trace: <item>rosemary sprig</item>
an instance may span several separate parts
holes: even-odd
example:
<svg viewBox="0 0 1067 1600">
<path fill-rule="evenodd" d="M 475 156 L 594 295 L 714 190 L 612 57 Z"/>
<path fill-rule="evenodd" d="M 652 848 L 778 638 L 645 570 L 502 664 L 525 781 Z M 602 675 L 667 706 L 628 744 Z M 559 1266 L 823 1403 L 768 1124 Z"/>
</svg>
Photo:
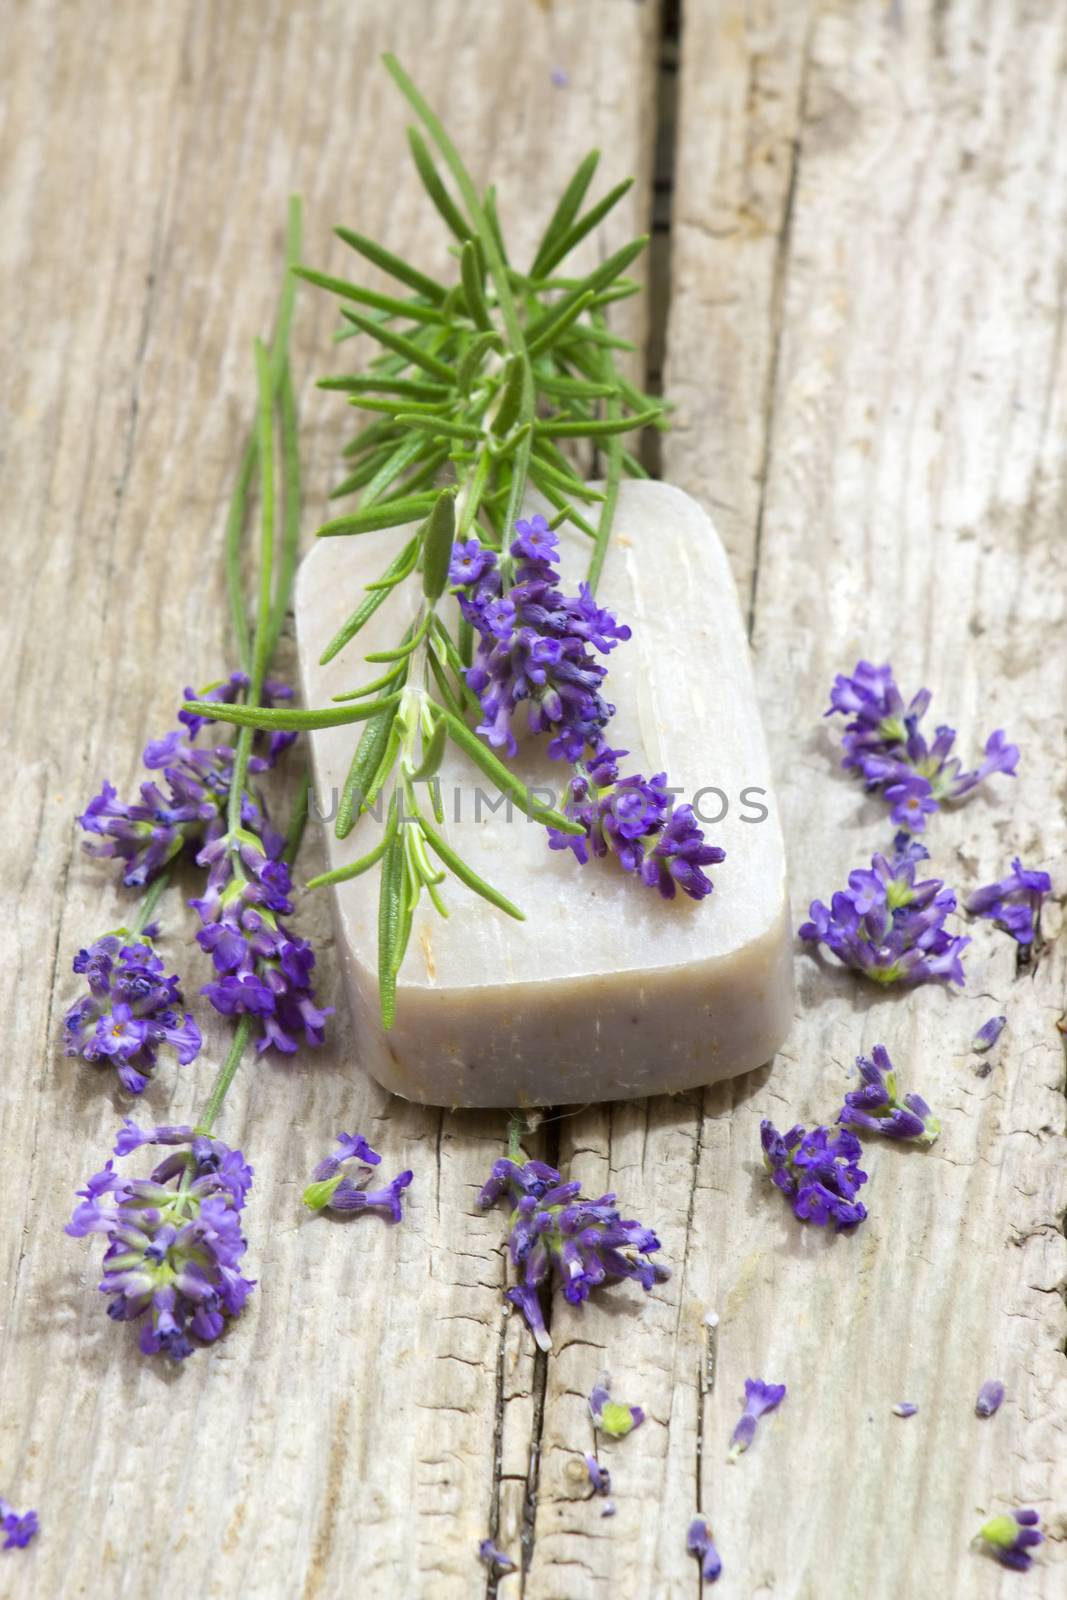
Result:
<svg viewBox="0 0 1067 1600">
<path fill-rule="evenodd" d="M 433 779 L 449 742 L 459 748 L 505 793 L 543 824 L 571 833 L 581 828 L 552 808 L 530 803 L 527 789 L 474 732 L 465 717 L 472 698 L 462 675 L 471 653 L 470 627 L 463 623 L 454 636 L 447 576 L 453 540 L 473 535 L 498 552 L 503 577 L 510 577 L 509 535 L 531 482 L 553 507 L 552 526 L 569 521 L 592 541 L 588 582 L 594 587 L 602 572 L 622 473 L 642 470 L 622 445 L 626 433 L 663 422 L 664 407 L 623 378 L 614 356 L 623 343 L 608 332 L 604 308 L 638 289 L 626 274 L 648 240 L 634 239 L 585 275 L 566 272 L 567 259 L 628 191 L 624 182 L 583 211 L 600 157 L 595 150 L 584 158 L 553 211 L 527 271 L 518 270 L 504 243 L 492 191 L 481 196 L 443 125 L 393 56 L 384 61 L 422 128 L 408 129 L 412 155 L 426 192 L 457 243 L 458 271 L 447 285 L 361 234 L 339 227 L 336 233 L 355 253 L 393 278 L 399 291 L 388 295 L 302 265 L 294 273 L 340 298 L 345 326 L 340 338 L 363 335 L 378 349 L 359 376 L 335 375 L 320 381 L 372 418 L 344 449 L 350 472 L 333 496 L 360 495 L 357 507 L 324 523 L 319 537 L 350 536 L 383 529 L 416 527 L 322 652 L 323 665 L 349 646 L 392 592 L 419 576 L 422 592 L 414 621 L 395 647 L 366 657 L 389 669 L 326 708 L 261 710 L 254 705 L 215 707 L 213 714 L 242 728 L 321 728 L 363 722 L 334 826 L 340 838 L 389 790 L 387 822 L 380 842 L 356 861 L 312 880 L 314 885 L 339 882 L 380 866 L 379 963 L 382 1014 L 387 1028 L 395 1017 L 395 990 L 416 907 L 424 891 L 442 916 L 447 912 L 438 888 L 449 873 L 500 910 L 518 917 L 522 912 L 476 874 L 434 827 L 440 802 L 433 784 L 434 820 L 420 810 L 414 786 Z M 590 490 L 567 452 L 577 444 L 604 446 L 607 489 Z M 579 507 L 600 507 L 595 526 Z"/>
</svg>

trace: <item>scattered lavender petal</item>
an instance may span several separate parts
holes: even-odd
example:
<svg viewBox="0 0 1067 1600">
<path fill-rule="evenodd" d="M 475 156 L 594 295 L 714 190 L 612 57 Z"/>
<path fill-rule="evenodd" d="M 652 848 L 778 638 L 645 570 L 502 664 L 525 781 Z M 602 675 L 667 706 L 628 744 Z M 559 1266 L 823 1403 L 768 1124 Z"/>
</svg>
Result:
<svg viewBox="0 0 1067 1600">
<path fill-rule="evenodd" d="M 987 1418 L 993 1415 L 999 1408 L 1004 1399 L 1005 1391 L 1003 1383 L 999 1380 L 991 1379 L 982 1384 L 977 1398 L 975 1408 L 976 1413 L 979 1417 Z"/>
<path fill-rule="evenodd" d="M 979 1028 L 972 1041 L 972 1049 L 980 1053 L 990 1050 L 997 1042 L 1006 1024 L 1006 1016 L 1001 1015 L 992 1017 Z"/>
<path fill-rule="evenodd" d="M 893 1412 L 897 1417 L 907 1418 L 917 1414 L 919 1408 L 917 1404 L 910 1402 L 899 1402 L 893 1406 Z"/>
</svg>

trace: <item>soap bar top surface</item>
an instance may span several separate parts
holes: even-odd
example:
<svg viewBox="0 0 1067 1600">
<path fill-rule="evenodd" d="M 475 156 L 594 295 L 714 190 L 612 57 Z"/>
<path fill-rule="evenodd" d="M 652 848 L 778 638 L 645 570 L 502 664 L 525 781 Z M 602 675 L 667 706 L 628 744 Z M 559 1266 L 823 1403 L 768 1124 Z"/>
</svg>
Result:
<svg viewBox="0 0 1067 1600">
<path fill-rule="evenodd" d="M 786 900 L 785 859 L 743 626 L 726 555 L 705 514 L 686 494 L 660 482 L 624 482 L 598 597 L 633 633 L 608 655 L 604 695 L 617 710 L 605 733 L 610 746 L 630 752 L 620 763 L 620 774 L 664 772 L 680 803 L 695 803 L 707 843 L 723 846 L 727 860 L 709 869 L 715 892 L 699 904 L 680 894 L 670 903 L 610 858 L 579 865 L 570 850 L 550 850 L 544 827 L 500 802 L 491 784 L 466 756 L 449 746 L 440 774 L 447 838 L 473 868 L 526 912 L 527 921 L 515 922 L 449 877 L 441 887 L 450 916 L 445 923 L 425 899 L 418 909 L 398 985 L 400 1011 L 405 989 L 459 990 L 516 983 L 552 983 L 631 971 L 636 974 L 729 957 L 781 924 Z M 360 599 L 363 584 L 380 576 L 406 535 L 395 530 L 321 540 L 302 564 L 295 602 L 306 705 L 317 708 L 381 672 L 362 661 L 365 653 L 394 648 L 419 599 L 418 581 L 403 584 L 340 655 L 323 667 L 317 656 Z M 340 929 L 357 969 L 376 971 L 378 869 L 336 889 Z M 325 820 L 334 812 L 362 725 L 318 730 L 314 735 L 315 807 Z M 546 738 L 524 735 L 521 707 L 514 726 L 521 745 L 512 765 L 526 783 L 561 796 L 571 768 L 546 756 Z M 329 865 L 336 868 L 366 853 L 380 836 L 383 823 L 368 813 L 342 841 L 326 820 Z M 563 589 L 573 593 L 586 572 L 591 546 L 587 537 L 566 525 L 559 530 Z"/>
</svg>

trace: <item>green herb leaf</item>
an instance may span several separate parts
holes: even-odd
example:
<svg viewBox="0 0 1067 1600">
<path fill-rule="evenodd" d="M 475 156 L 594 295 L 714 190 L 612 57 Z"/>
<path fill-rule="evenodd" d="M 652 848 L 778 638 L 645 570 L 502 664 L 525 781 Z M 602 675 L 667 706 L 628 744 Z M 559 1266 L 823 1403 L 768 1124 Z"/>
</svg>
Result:
<svg viewBox="0 0 1067 1600">
<path fill-rule="evenodd" d="M 455 490 L 447 489 L 440 494 L 426 522 L 422 537 L 423 592 L 432 605 L 443 593 L 447 584 L 455 531 Z"/>
</svg>

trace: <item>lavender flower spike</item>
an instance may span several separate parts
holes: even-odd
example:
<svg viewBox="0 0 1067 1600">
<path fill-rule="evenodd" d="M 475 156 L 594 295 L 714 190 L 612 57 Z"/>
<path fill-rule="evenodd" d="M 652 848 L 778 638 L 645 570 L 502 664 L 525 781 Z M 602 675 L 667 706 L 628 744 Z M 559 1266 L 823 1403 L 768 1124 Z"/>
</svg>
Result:
<svg viewBox="0 0 1067 1600">
<path fill-rule="evenodd" d="M 732 1462 L 748 1449 L 755 1435 L 758 1420 L 764 1414 L 777 1408 L 787 1393 L 785 1384 L 768 1384 L 758 1379 L 745 1379 L 745 1407 L 731 1437 L 731 1447 L 726 1460 Z"/>
<path fill-rule="evenodd" d="M 993 1016 L 977 1030 L 972 1042 L 972 1050 L 981 1053 L 989 1050 L 996 1044 L 1006 1024 L 1006 1016 Z"/>
<path fill-rule="evenodd" d="M 477 731 L 491 744 L 512 757 L 518 751 L 510 720 L 520 704 L 526 702 L 530 732 L 550 734 L 548 755 L 577 761 L 587 748 L 596 749 L 614 709 L 599 693 L 607 670 L 592 653 L 607 654 L 631 632 L 596 603 L 587 585 L 581 584 L 578 597 L 566 597 L 557 587 L 561 576 L 554 566 L 559 542 L 542 515 L 516 522 L 509 556 L 516 565 L 516 580 L 504 595 L 496 555 L 472 539 L 454 546 L 449 575 L 460 586 L 459 605 L 480 638 L 474 664 L 467 672 L 467 682 L 481 702 L 484 718 Z"/>
<path fill-rule="evenodd" d="M 1030 946 L 1038 930 L 1042 899 L 1052 890 L 1051 877 L 1045 871 L 1025 869 L 1017 856 L 1012 863 L 1012 872 L 1003 879 L 977 889 L 967 899 L 964 906 L 972 915 L 991 920 L 1014 938 L 1020 945 Z"/>
<path fill-rule="evenodd" d="M 660 773 L 647 780 L 638 773 L 620 779 L 618 760 L 628 752 L 601 745 L 570 780 L 565 810 L 568 817 L 583 824 L 585 832 L 576 836 L 548 828 L 550 847 L 555 850 L 571 849 L 579 863 L 584 865 L 591 857 L 614 857 L 622 867 L 667 899 L 673 899 L 678 889 L 698 901 L 712 892 L 713 884 L 702 868 L 725 861 L 725 850 L 706 844 L 692 807 L 686 804 L 671 812 L 666 772 Z"/>
<path fill-rule="evenodd" d="M 669 1269 L 648 1259 L 661 1246 L 656 1234 L 636 1221 L 621 1219 L 611 1192 L 594 1201 L 580 1197 L 580 1182 L 562 1183 L 560 1172 L 544 1163 L 532 1160 L 521 1166 L 506 1157 L 496 1162 L 478 1200 L 485 1207 L 506 1196 L 511 1206 L 509 1249 L 512 1262 L 521 1276 L 518 1284 L 507 1291 L 507 1298 L 521 1310 L 540 1348 L 552 1348 L 541 1305 L 541 1289 L 558 1275 L 565 1298 L 573 1305 L 583 1304 L 593 1288 L 612 1280 L 628 1278 L 639 1282 L 646 1292 L 669 1275 Z"/>
<path fill-rule="evenodd" d="M 20 1515 L 8 1501 L 0 1496 L 0 1531 L 4 1536 L 3 1549 L 25 1548 L 39 1531 L 38 1513 L 34 1510 L 30 1510 Z"/>
<path fill-rule="evenodd" d="M 610 1399 L 611 1377 L 605 1373 L 600 1376 L 589 1396 L 589 1409 L 595 1428 L 611 1437 L 618 1438 L 626 1436 L 644 1421 L 645 1413 L 642 1407 L 622 1404 Z"/>
<path fill-rule="evenodd" d="M 982 1542 L 982 1549 L 1009 1568 L 1025 1572 L 1033 1562 L 1029 1551 L 1043 1542 L 1043 1536 L 1039 1529 L 1040 1518 L 1037 1510 L 1021 1508 L 992 1517 L 984 1524 L 977 1536 Z"/>
<path fill-rule="evenodd" d="M 337 1152 L 318 1163 L 303 1196 L 304 1204 L 315 1213 L 325 1209 L 342 1214 L 373 1210 L 385 1212 L 394 1223 L 402 1221 L 401 1193 L 413 1182 L 412 1170 L 402 1172 L 383 1188 L 370 1190 L 367 1186 L 381 1158 L 369 1145 L 362 1135 L 342 1133 L 337 1136 Z M 351 1161 L 361 1163 L 354 1176 L 342 1170 Z"/>
<path fill-rule="evenodd" d="M 516 1563 L 508 1556 L 496 1547 L 491 1539 L 485 1539 L 480 1542 L 478 1549 L 479 1560 L 483 1562 L 495 1575 L 503 1575 L 516 1570 Z"/>
<path fill-rule="evenodd" d="M 791 1201 L 795 1215 L 802 1221 L 812 1221 L 821 1226 L 833 1221 L 838 1231 L 854 1226 L 867 1218 L 866 1207 L 856 1199 L 859 1189 L 867 1180 L 867 1174 L 857 1166 L 862 1152 L 858 1138 L 844 1128 L 834 1135 L 822 1125 L 808 1132 L 799 1124 L 782 1136 L 768 1119 L 761 1122 L 761 1138 L 765 1163 L 773 1182 Z"/>
<path fill-rule="evenodd" d="M 115 1147 L 119 1155 L 149 1143 L 175 1147 L 145 1180 L 125 1180 L 115 1172 L 112 1159 L 88 1181 L 66 1232 L 76 1238 L 99 1232 L 108 1240 L 100 1291 L 112 1297 L 107 1313 L 115 1321 L 134 1321 L 149 1316 L 141 1331 L 140 1348 L 146 1355 L 161 1352 L 178 1361 L 193 1352 L 193 1337 L 206 1344 L 218 1338 L 227 1322 L 241 1312 L 254 1286 L 238 1269 L 247 1247 L 238 1221 L 254 1176 L 240 1152 L 188 1128 L 162 1127 L 144 1132 L 128 1121 Z"/>
<path fill-rule="evenodd" d="M 190 1012 L 182 1012 L 183 998 L 177 975 L 166 976 L 162 961 L 155 953 L 149 928 L 134 938 L 121 929 L 102 937 L 74 957 L 73 971 L 84 975 L 89 988 L 65 1016 L 66 1054 L 100 1065 L 113 1065 L 124 1088 L 136 1095 L 143 1091 L 156 1064 L 159 1046 L 165 1044 L 174 1050 L 181 1065 L 190 1064 L 201 1048 L 201 1034 Z"/>
<path fill-rule="evenodd" d="M 700 1560 L 702 1579 L 708 1583 L 714 1583 L 722 1573 L 722 1562 L 705 1519 L 697 1517 L 690 1522 L 687 1534 L 687 1550 Z"/>
<path fill-rule="evenodd" d="M 921 689 L 906 706 L 890 666 L 859 661 L 851 678 L 839 674 L 831 691 L 831 704 L 826 716 L 839 713 L 848 718 L 843 741 L 845 756 L 842 766 L 861 775 L 868 790 L 882 790 L 892 807 L 892 821 L 914 833 L 924 830 L 927 816 L 939 811 L 941 804 L 962 799 L 995 773 L 1015 776 L 1020 750 L 1008 742 L 1002 729 L 993 731 L 986 742 L 983 760 L 975 770 L 961 773 L 961 761 L 951 755 L 957 734 L 950 726 L 938 726 L 930 743 L 919 728 L 931 700 L 929 689 Z"/>
<path fill-rule="evenodd" d="M 976 1401 L 975 1408 L 976 1415 L 982 1418 L 987 1418 L 993 1415 L 999 1408 L 1004 1399 L 1005 1391 L 1004 1385 L 1000 1380 L 992 1379 L 986 1381 L 981 1387 Z"/>
<path fill-rule="evenodd" d="M 940 1123 L 920 1095 L 910 1093 L 898 1100 L 897 1075 L 884 1045 L 875 1045 L 871 1060 L 861 1055 L 855 1059 L 864 1086 L 847 1094 L 837 1121 L 858 1133 L 880 1133 L 893 1138 L 908 1140 L 927 1146 L 935 1141 L 940 1131 Z"/>
<path fill-rule="evenodd" d="M 893 859 L 876 854 L 869 868 L 851 872 L 848 889 L 834 894 L 829 908 L 820 901 L 811 902 L 810 919 L 799 928 L 799 937 L 808 943 L 824 945 L 844 964 L 876 983 L 911 985 L 929 981 L 942 981 L 964 985 L 964 974 L 960 957 L 971 939 L 948 934 L 943 927 L 947 916 L 956 909 L 956 897 L 938 878 L 915 882 L 917 862 L 929 858 L 924 846 L 898 834 Z"/>
</svg>

